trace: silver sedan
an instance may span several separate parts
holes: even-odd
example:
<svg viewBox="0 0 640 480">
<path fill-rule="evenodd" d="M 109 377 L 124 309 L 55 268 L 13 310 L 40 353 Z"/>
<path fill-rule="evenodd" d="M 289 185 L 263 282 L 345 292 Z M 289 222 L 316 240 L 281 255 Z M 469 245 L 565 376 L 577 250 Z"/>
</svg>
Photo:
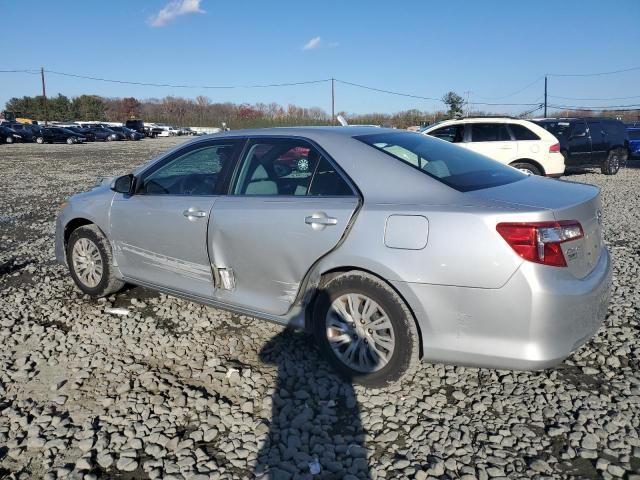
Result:
<svg viewBox="0 0 640 480">
<path fill-rule="evenodd" d="M 205 304 L 308 330 L 335 369 L 353 381 L 378 388 L 402 379 L 420 360 L 509 369 L 540 369 L 555 365 L 594 335 L 606 314 L 611 273 L 610 256 L 602 241 L 599 191 L 596 187 L 531 176 L 436 138 L 403 131 L 361 127 L 320 127 L 236 131 L 208 136 L 184 143 L 132 172 L 69 199 L 57 219 L 56 256 L 66 265 L 79 289 L 95 298 L 112 294 L 128 283 L 144 286 Z"/>
</svg>

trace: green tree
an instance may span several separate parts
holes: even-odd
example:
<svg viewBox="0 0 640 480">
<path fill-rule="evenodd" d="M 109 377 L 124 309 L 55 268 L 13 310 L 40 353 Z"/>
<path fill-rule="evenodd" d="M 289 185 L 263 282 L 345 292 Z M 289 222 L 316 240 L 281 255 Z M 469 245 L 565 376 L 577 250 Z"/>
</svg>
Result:
<svg viewBox="0 0 640 480">
<path fill-rule="evenodd" d="M 73 99 L 71 107 L 75 120 L 105 120 L 105 112 L 106 106 L 101 97 L 94 95 L 82 95 Z"/>
<path fill-rule="evenodd" d="M 452 91 L 450 91 L 442 97 L 442 102 L 447 105 L 448 109 L 447 113 L 451 118 L 457 115 L 461 115 L 463 112 L 464 99 L 459 95 Z"/>
</svg>

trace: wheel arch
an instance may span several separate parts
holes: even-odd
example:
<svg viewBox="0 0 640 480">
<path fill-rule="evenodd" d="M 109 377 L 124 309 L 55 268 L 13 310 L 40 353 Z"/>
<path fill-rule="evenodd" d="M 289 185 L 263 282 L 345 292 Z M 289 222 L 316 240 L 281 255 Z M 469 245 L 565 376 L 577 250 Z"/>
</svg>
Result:
<svg viewBox="0 0 640 480">
<path fill-rule="evenodd" d="M 416 313 L 410 302 L 405 297 L 393 284 L 388 281 L 381 275 L 370 269 L 359 266 L 351 265 L 342 265 L 329 267 L 319 272 L 319 281 L 311 298 L 306 306 L 305 323 L 305 329 L 310 332 L 311 322 L 311 315 L 314 308 L 318 290 L 320 286 L 332 279 L 344 273 L 353 272 L 360 272 L 365 273 L 374 277 L 394 291 L 397 296 L 403 301 L 411 314 L 418 333 L 419 341 L 419 358 L 423 359 L 423 335 L 420 323 L 417 319 Z"/>
<path fill-rule="evenodd" d="M 64 231 L 64 246 L 66 250 L 70 236 L 75 230 L 83 226 L 91 225 L 95 225 L 100 231 L 104 236 L 104 232 L 96 222 L 84 217 L 75 217 L 65 224 Z"/>
<path fill-rule="evenodd" d="M 545 168 L 541 165 L 541 163 L 533 159 L 529 158 L 519 158 L 509 163 L 510 167 L 517 163 L 526 163 L 530 164 L 535 167 L 540 171 L 542 176 L 546 176 L 546 172 Z"/>
</svg>

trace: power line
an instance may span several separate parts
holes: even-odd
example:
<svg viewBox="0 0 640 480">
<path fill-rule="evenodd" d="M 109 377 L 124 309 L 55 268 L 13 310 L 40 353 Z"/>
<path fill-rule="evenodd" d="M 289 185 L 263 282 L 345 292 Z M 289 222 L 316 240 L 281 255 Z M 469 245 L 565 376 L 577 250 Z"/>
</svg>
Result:
<svg viewBox="0 0 640 480">
<path fill-rule="evenodd" d="M 411 98 L 434 101 L 445 103 L 441 98 L 428 97 L 400 92 L 382 89 L 337 79 L 336 82 L 360 88 L 383 93 Z M 474 101 L 472 105 L 497 106 L 532 106 L 539 105 L 536 103 L 496 103 L 478 102 Z"/>
<path fill-rule="evenodd" d="M 47 73 L 52 74 L 69 77 L 85 79 L 110 83 L 133 85 L 141 86 L 160 87 L 194 89 L 226 89 L 261 88 L 282 87 L 313 84 L 323 83 L 331 81 L 331 79 L 324 79 L 296 82 L 266 84 L 244 85 L 188 85 L 166 84 L 128 81 L 124 80 L 109 79 L 98 77 L 46 70 Z"/>
<path fill-rule="evenodd" d="M 639 110 L 639 108 L 633 108 L 636 107 L 640 107 L 640 104 L 630 104 L 628 105 L 622 105 L 600 106 L 590 106 L 582 106 L 560 105 L 549 105 L 550 108 L 571 110 L 586 111 L 599 111 L 616 110 L 621 111 L 628 110 L 630 111 Z"/>
<path fill-rule="evenodd" d="M 378 92 L 385 93 L 393 95 L 419 99 L 435 101 L 442 102 L 442 99 L 438 98 L 428 97 L 411 94 L 404 93 L 381 89 L 341 80 L 335 79 L 337 83 L 338 82 L 347 85 Z"/>
<path fill-rule="evenodd" d="M 531 87 L 544 78 L 544 76 L 541 76 L 537 78 L 537 79 L 518 90 L 509 94 L 503 96 L 495 97 L 477 97 L 479 98 L 483 98 L 486 100 L 499 100 L 513 96 L 514 96 Z"/>
<path fill-rule="evenodd" d="M 549 95 L 550 98 L 554 98 L 566 100 L 590 101 L 601 101 L 622 100 L 640 98 L 640 96 L 617 97 L 603 98 L 582 98 L 568 97 Z"/>
<path fill-rule="evenodd" d="M 591 73 L 569 74 L 547 73 L 546 76 L 563 77 L 580 77 L 595 76 L 608 75 L 627 72 L 631 71 L 640 70 L 640 66 L 636 66 L 638 67 L 633 67 L 625 69 L 603 72 Z"/>
</svg>

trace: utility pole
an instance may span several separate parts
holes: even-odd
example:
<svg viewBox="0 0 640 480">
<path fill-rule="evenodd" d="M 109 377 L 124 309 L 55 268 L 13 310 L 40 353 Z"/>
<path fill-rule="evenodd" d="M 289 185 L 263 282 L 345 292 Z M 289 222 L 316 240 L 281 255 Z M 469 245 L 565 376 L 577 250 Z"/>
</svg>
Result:
<svg viewBox="0 0 640 480">
<path fill-rule="evenodd" d="M 43 101 L 45 121 L 45 126 L 49 125 L 48 124 L 47 100 L 46 95 L 46 86 L 45 81 L 44 70 L 42 66 L 41 69 L 42 91 Z"/>
<path fill-rule="evenodd" d="M 545 75 L 544 92 L 544 116 L 546 119 L 547 115 L 547 75 Z"/>
<path fill-rule="evenodd" d="M 466 94 L 466 117 L 469 117 L 470 115 L 470 104 L 469 102 L 471 91 L 467 91 L 463 92 Z"/>
<path fill-rule="evenodd" d="M 331 100 L 332 108 L 331 106 L 332 112 L 332 125 L 335 125 L 335 79 L 331 77 Z"/>
</svg>

